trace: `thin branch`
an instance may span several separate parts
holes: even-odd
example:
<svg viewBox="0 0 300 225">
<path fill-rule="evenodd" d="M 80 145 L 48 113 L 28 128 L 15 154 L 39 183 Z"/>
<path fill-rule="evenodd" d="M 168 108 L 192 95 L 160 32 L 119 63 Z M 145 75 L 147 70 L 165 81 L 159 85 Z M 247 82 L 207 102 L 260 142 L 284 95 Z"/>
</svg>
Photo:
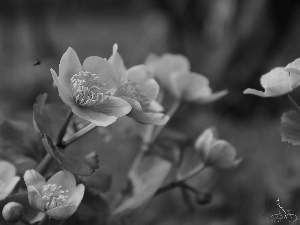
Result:
<svg viewBox="0 0 300 225">
<path fill-rule="evenodd" d="M 292 95 L 287 94 L 289 95 L 287 95 L 290 103 L 295 109 L 300 115 L 300 107 L 296 102 L 291 96 Z"/>
<path fill-rule="evenodd" d="M 57 143 L 59 146 L 62 142 L 63 138 L 65 134 L 70 121 L 73 115 L 73 113 L 71 109 L 70 109 L 65 119 L 64 123 L 61 128 L 58 134 Z"/>
<path fill-rule="evenodd" d="M 98 127 L 93 123 L 90 123 L 90 124 L 86 126 L 80 130 L 69 137 L 66 141 L 62 141 L 62 147 L 65 147 L 69 145 L 78 139 L 82 136 L 88 133 L 94 129 Z"/>
</svg>

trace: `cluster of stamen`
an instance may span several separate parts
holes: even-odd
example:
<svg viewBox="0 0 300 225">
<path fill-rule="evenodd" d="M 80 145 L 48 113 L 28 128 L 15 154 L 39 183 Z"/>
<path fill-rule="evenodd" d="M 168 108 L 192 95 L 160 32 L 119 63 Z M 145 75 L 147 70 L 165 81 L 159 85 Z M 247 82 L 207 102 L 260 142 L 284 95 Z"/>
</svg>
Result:
<svg viewBox="0 0 300 225">
<path fill-rule="evenodd" d="M 128 97 L 132 98 L 138 101 L 141 105 L 143 109 L 143 110 L 147 110 L 149 106 L 150 102 L 148 98 L 145 95 L 141 94 L 141 90 L 142 91 L 139 85 L 129 80 L 125 80 L 122 84 L 120 88 L 121 93 Z"/>
<path fill-rule="evenodd" d="M 69 198 L 68 194 L 68 190 L 62 190 L 62 186 L 58 186 L 55 184 L 48 184 L 43 186 L 42 192 L 41 197 L 42 195 L 42 200 L 44 208 L 45 211 L 58 207 L 67 205 L 67 202 Z"/>
<path fill-rule="evenodd" d="M 109 101 L 109 96 L 112 94 L 105 88 L 104 87 L 105 85 L 96 74 L 92 74 L 91 72 L 87 72 L 81 71 L 77 74 L 76 74 L 71 78 L 72 88 L 73 95 L 76 103 L 77 104 L 81 106 L 91 106 L 98 102 L 105 102 Z"/>
</svg>

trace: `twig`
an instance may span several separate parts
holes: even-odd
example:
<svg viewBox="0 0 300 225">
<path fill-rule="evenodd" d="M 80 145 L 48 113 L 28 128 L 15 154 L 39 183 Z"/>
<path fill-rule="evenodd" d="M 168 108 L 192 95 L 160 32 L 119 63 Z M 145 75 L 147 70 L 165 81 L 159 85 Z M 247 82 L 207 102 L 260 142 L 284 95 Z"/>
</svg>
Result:
<svg viewBox="0 0 300 225">
<path fill-rule="evenodd" d="M 291 96 L 292 95 L 287 94 L 289 95 L 287 95 L 290 103 L 295 109 L 300 115 L 300 107 Z"/>
</svg>

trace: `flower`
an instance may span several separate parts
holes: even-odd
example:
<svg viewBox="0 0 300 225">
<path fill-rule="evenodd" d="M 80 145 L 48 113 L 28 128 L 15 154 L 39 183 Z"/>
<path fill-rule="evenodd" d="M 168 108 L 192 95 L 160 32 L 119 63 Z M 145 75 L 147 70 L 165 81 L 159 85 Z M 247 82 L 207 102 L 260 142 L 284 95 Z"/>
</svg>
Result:
<svg viewBox="0 0 300 225">
<path fill-rule="evenodd" d="M 20 179 L 20 177 L 18 176 L 16 176 L 16 170 L 15 166 L 10 163 L 6 161 L 0 161 L 0 200 L 1 200 L 7 197 L 13 190 Z"/>
<path fill-rule="evenodd" d="M 176 98 L 195 103 L 205 103 L 217 100 L 227 94 L 227 91 L 225 90 L 215 93 L 214 94 L 209 86 L 209 80 L 201 74 L 195 73 L 190 71 L 190 63 L 186 57 L 178 54 L 171 54 L 167 53 L 159 57 L 151 53 L 147 58 L 145 63 L 148 68 L 153 72 L 155 77 L 163 88 Z"/>
<path fill-rule="evenodd" d="M 143 65 L 139 65 L 132 67 L 127 70 L 125 66 L 122 58 L 118 52 L 118 47 L 116 43 L 113 48 L 113 53 L 109 60 L 117 72 L 119 81 L 117 90 L 115 95 L 126 100 L 132 107 L 131 112 L 127 115 L 142 123 L 152 124 L 159 125 L 163 125 L 169 120 L 169 116 L 162 114 L 163 108 L 156 100 L 159 92 L 159 86 L 153 77 L 150 71 Z"/>
<path fill-rule="evenodd" d="M 85 59 L 82 66 L 76 53 L 72 48 L 69 48 L 62 56 L 59 66 L 59 78 L 53 69 L 50 70 L 55 83 L 58 88 L 59 94 L 64 103 L 69 106 L 74 114 L 99 126 L 107 126 L 115 122 L 117 118 L 125 115 L 129 113 L 131 109 L 130 103 L 121 98 L 114 96 L 114 94 L 117 88 L 117 73 L 108 61 L 100 57 L 95 56 L 91 56 Z"/>
<path fill-rule="evenodd" d="M 208 129 L 207 129 L 199 136 L 195 142 L 194 147 L 197 152 L 199 152 L 206 165 L 211 166 L 216 168 L 225 169 L 234 167 L 238 166 L 242 159 L 241 158 L 237 158 L 236 150 L 235 149 L 231 144 L 224 140 L 218 139 L 216 137 L 216 133 L 214 129 L 210 128 Z"/>
<path fill-rule="evenodd" d="M 27 187 L 28 193 L 28 198 L 31 206 L 39 211 L 44 213 L 50 217 L 57 220 L 64 220 L 68 218 L 75 212 L 83 197 L 85 188 L 83 184 L 76 185 L 76 181 L 72 173 L 65 171 L 60 171 L 54 175 L 46 182 L 44 178 L 40 174 L 34 170 L 27 170 L 24 175 L 24 179 Z"/>
<path fill-rule="evenodd" d="M 288 93 L 292 91 L 297 87 L 300 85 L 300 59 L 296 59 L 295 61 L 289 64 L 285 67 L 277 67 L 273 69 L 269 72 L 263 75 L 262 76 L 260 80 L 261 84 L 261 86 L 265 89 L 264 92 L 249 88 L 244 91 L 244 94 L 251 94 L 256 95 L 262 97 L 275 97 L 283 95 Z"/>
</svg>

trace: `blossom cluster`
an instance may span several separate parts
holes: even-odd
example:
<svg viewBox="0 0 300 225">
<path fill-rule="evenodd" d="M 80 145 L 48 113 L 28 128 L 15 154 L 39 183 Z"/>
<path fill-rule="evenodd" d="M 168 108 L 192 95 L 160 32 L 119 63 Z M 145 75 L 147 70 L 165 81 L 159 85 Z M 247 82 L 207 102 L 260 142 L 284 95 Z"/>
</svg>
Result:
<svg viewBox="0 0 300 225">
<path fill-rule="evenodd" d="M 90 56 L 81 63 L 76 53 L 72 48 L 68 48 L 60 60 L 58 74 L 52 69 L 50 70 L 59 95 L 65 105 L 46 104 L 46 94 L 39 96 L 33 107 L 33 123 L 35 130 L 40 136 L 33 136 L 31 142 L 42 139 L 42 143 L 47 152 L 42 161 L 37 155 L 36 159 L 20 161 L 26 164 L 24 168 L 17 170 L 14 164 L 4 161 L 0 161 L 0 201 L 6 201 L 2 211 L 2 217 L 8 222 L 29 221 L 33 224 L 38 221 L 45 225 L 48 217 L 57 220 L 66 220 L 76 212 L 81 202 L 90 201 L 84 199 L 85 193 L 99 204 L 110 212 L 109 216 L 134 210 L 159 193 L 162 184 L 173 166 L 177 168 L 177 175 L 182 175 L 181 166 L 176 163 L 190 164 L 185 158 L 186 149 L 192 148 L 197 164 L 189 169 L 187 174 L 170 184 L 173 188 L 175 182 L 182 187 L 186 180 L 192 177 L 208 166 L 219 169 L 235 168 L 242 161 L 237 156 L 235 148 L 227 141 L 218 139 L 213 129 L 207 129 L 195 140 L 187 142 L 190 138 L 183 135 L 187 145 L 181 145 L 181 138 L 173 134 L 168 137 L 157 138 L 164 131 L 169 130 L 164 128 L 183 102 L 193 104 L 202 104 L 211 102 L 221 98 L 227 94 L 227 89 L 214 93 L 209 85 L 209 81 L 205 76 L 191 71 L 191 65 L 187 58 L 182 55 L 168 53 L 161 56 L 151 55 L 146 59 L 144 64 L 133 66 L 127 69 L 115 43 L 111 55 L 108 59 L 97 56 Z M 95 127 L 107 127 L 123 116 L 129 117 L 145 126 L 138 131 L 143 140 L 140 150 L 127 175 L 128 191 L 120 191 L 110 205 L 98 194 L 106 191 L 110 188 L 111 176 L 99 167 L 98 155 L 94 152 L 87 152 L 80 148 L 80 152 L 73 151 L 71 143 L 78 139 Z M 6 120 L 6 126 L 16 133 L 23 134 L 29 130 L 21 131 Z M 12 193 L 18 188 L 22 190 L 27 189 L 25 202 L 19 195 Z M 17 151 L 14 154 L 21 158 L 32 158 Z M 167 110 L 164 100 L 170 98 L 172 103 Z M 198 197 L 202 194 L 196 191 L 193 187 L 189 187 Z M 16 175 L 23 175 L 24 182 L 18 184 L 21 178 Z M 53 169 L 49 166 L 54 159 L 56 163 Z M 33 211 L 23 210 L 26 205 Z M 24 139 L 20 139 L 18 143 L 23 143 Z M 30 214 L 30 218 L 26 217 L 25 213 Z M 16 142 L 12 137 L 11 142 Z M 177 155 L 177 150 L 182 152 Z M 47 181 L 44 177 L 50 177 Z M 66 108 L 70 109 L 67 114 Z M 72 117 L 75 113 L 76 118 Z"/>
<path fill-rule="evenodd" d="M 169 117 L 163 113 L 164 109 L 157 100 L 158 95 L 161 87 L 176 98 L 191 102 L 200 103 L 210 102 L 218 99 L 226 94 L 226 90 L 215 93 L 212 93 L 208 79 L 202 75 L 190 71 L 190 65 L 188 60 L 184 56 L 172 54 L 166 54 L 160 57 L 152 55 L 146 59 L 145 65 L 137 65 L 127 69 L 124 64 L 122 57 L 118 52 L 118 47 L 116 43 L 113 47 L 113 53 L 108 60 L 97 56 L 91 56 L 85 59 L 82 66 L 75 51 L 71 47 L 63 54 L 59 66 L 59 77 L 52 68 L 51 70 L 52 76 L 57 87 L 61 98 L 65 104 L 71 108 L 74 114 L 99 126 L 107 126 L 115 122 L 117 118 L 127 115 L 139 122 L 148 124 L 163 125 L 167 123 Z"/>
</svg>

